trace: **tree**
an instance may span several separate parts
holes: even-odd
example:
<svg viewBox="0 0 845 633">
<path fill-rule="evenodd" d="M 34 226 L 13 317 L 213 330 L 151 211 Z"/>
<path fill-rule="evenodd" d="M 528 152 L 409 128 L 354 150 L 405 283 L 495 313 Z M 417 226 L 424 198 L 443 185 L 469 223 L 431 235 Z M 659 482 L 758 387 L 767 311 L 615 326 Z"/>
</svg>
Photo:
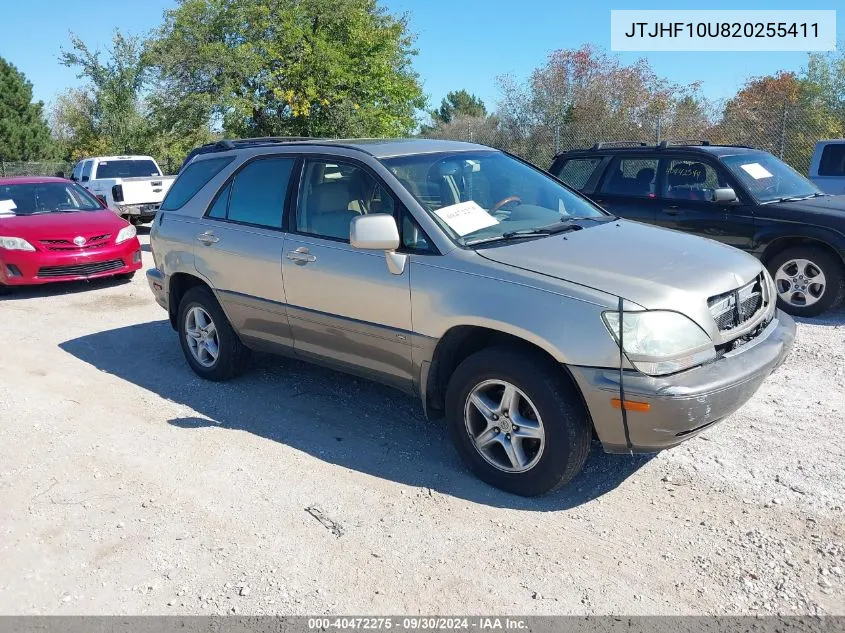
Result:
<svg viewBox="0 0 845 633">
<path fill-rule="evenodd" d="M 411 67 L 413 39 L 404 18 L 397 18 L 380 8 L 375 0 L 181 0 L 176 8 L 167 12 L 164 25 L 150 42 L 147 58 L 154 67 L 161 103 L 221 122 L 225 134 L 239 136 L 285 135 L 344 136 L 395 136 L 409 133 L 416 125 L 415 112 L 426 104 L 417 77 Z"/>
<path fill-rule="evenodd" d="M 16 67 L 0 57 L 0 159 L 7 161 L 29 161 L 49 157 L 52 151 L 50 132 L 43 115 L 43 102 L 32 102 L 32 85 Z"/>
<path fill-rule="evenodd" d="M 93 136 L 103 139 L 97 146 L 104 145 L 108 151 L 117 153 L 146 151 L 149 147 L 149 126 L 142 110 L 143 102 L 143 93 L 148 75 L 148 70 L 143 54 L 143 43 L 138 37 L 127 37 L 116 30 L 113 37 L 112 46 L 103 57 L 100 51 L 93 51 L 77 36 L 71 33 L 71 50 L 61 50 L 60 61 L 65 66 L 78 69 L 78 77 L 88 82 L 84 89 L 68 95 L 61 105 L 59 113 L 75 104 L 74 117 L 79 125 L 88 126 Z M 86 123 L 81 120 L 82 114 L 90 118 Z"/>
<path fill-rule="evenodd" d="M 485 118 L 487 114 L 486 108 L 481 98 L 462 89 L 457 91 L 452 91 L 443 99 L 439 108 L 430 113 L 435 124 L 440 123 L 450 123 L 454 116 L 474 117 Z"/>
</svg>

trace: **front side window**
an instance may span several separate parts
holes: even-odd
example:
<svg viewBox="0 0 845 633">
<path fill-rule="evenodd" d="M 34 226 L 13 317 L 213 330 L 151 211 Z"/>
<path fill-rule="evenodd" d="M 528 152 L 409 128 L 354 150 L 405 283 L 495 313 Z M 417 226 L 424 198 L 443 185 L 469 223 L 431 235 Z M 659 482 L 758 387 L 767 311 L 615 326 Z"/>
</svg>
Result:
<svg viewBox="0 0 845 633">
<path fill-rule="evenodd" d="M 453 240 L 464 246 L 501 239 L 508 239 L 512 232 L 554 232 L 564 226 L 562 222 L 590 218 L 601 219 L 610 218 L 589 201 L 568 189 L 549 175 L 501 152 L 491 150 L 478 152 L 447 152 L 386 158 L 381 161 Z"/>
<path fill-rule="evenodd" d="M 373 213 L 394 214 L 394 200 L 365 169 L 359 166 L 340 162 L 309 160 L 305 166 L 296 215 L 296 231 L 337 240 L 348 241 L 351 220 L 359 215 Z"/>
<path fill-rule="evenodd" d="M 655 185 L 658 167 L 658 158 L 644 158 L 632 157 L 630 158 L 616 158 L 605 175 L 601 188 L 601 193 L 606 194 L 650 198 L 655 198 Z"/>
<path fill-rule="evenodd" d="M 98 163 L 96 175 L 97 179 L 129 178 L 136 177 L 141 177 L 160 176 L 161 172 L 153 161 L 149 159 L 125 159 L 121 160 L 102 160 Z"/>
<path fill-rule="evenodd" d="M 178 176 L 168 192 L 161 206 L 161 210 L 170 210 L 179 209 L 227 165 L 232 161 L 234 157 L 221 157 L 194 162 Z"/>
<path fill-rule="evenodd" d="M 821 158 L 818 172 L 820 176 L 845 176 L 845 143 L 828 144 L 824 149 Z"/>
<path fill-rule="evenodd" d="M 593 174 L 597 166 L 602 160 L 599 156 L 591 158 L 578 158 L 567 160 L 558 171 L 557 177 L 572 188 L 580 190 L 584 188 Z"/>
<path fill-rule="evenodd" d="M 736 179 L 742 183 L 758 203 L 763 203 L 806 198 L 823 195 L 814 184 L 773 155 L 760 151 L 753 151 L 740 154 L 722 157 L 722 162 Z"/>
<path fill-rule="evenodd" d="M 87 191 L 82 187 L 74 183 L 56 182 L 28 183 L 0 185 L 0 217 L 6 216 L 37 215 L 52 213 L 64 213 L 82 211 L 101 211 L 103 206 Z"/>
<path fill-rule="evenodd" d="M 712 166 L 702 162 L 689 159 L 676 159 L 668 161 L 666 173 L 666 182 L 665 197 L 672 199 L 700 201 L 712 201 L 715 189 L 727 187 L 727 183 Z"/>
</svg>

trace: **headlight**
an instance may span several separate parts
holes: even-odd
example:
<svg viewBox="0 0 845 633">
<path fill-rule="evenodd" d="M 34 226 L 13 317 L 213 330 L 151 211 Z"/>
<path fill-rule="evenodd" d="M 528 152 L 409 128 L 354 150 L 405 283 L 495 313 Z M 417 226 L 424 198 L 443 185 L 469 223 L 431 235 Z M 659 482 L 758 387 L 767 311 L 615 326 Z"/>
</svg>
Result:
<svg viewBox="0 0 845 633">
<path fill-rule="evenodd" d="M 615 311 L 603 312 L 603 318 L 610 332 L 618 343 L 622 340 L 623 350 L 633 365 L 640 371 L 649 375 L 663 375 L 678 372 L 714 359 L 716 354 L 712 341 L 700 327 L 687 317 L 675 312 L 659 311 L 623 312 L 620 325 L 620 313 Z"/>
<path fill-rule="evenodd" d="M 120 230 L 116 238 L 116 244 L 119 244 L 135 237 L 137 232 L 135 226 L 129 225 Z"/>
<path fill-rule="evenodd" d="M 0 236 L 0 248 L 8 250 L 35 251 L 36 249 L 27 241 L 21 238 L 13 237 Z"/>
</svg>

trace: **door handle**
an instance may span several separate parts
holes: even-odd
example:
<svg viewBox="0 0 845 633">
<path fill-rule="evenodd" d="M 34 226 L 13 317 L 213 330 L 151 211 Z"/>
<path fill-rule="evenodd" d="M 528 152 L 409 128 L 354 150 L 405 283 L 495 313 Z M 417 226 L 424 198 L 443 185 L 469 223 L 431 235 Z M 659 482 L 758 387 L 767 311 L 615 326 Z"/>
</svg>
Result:
<svg viewBox="0 0 845 633">
<path fill-rule="evenodd" d="M 290 260 L 299 264 L 303 264 L 316 261 L 316 256 L 312 255 L 306 247 L 301 247 L 289 252 L 286 257 Z"/>
<path fill-rule="evenodd" d="M 196 236 L 197 240 L 206 245 L 208 245 L 219 242 L 219 238 L 214 235 L 213 231 L 209 230 Z"/>
</svg>

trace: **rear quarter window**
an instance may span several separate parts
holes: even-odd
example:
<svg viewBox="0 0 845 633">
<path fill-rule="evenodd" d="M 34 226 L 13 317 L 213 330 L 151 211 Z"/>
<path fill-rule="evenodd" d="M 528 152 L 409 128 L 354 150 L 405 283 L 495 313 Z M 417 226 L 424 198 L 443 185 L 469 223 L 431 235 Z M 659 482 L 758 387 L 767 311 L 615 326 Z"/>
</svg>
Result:
<svg viewBox="0 0 845 633">
<path fill-rule="evenodd" d="M 586 186 L 598 165 L 602 159 L 601 157 L 594 157 L 590 158 L 574 158 L 566 161 L 558 168 L 556 176 L 566 184 L 575 189 L 581 190 Z"/>
<path fill-rule="evenodd" d="M 190 164 L 180 173 L 168 192 L 161 206 L 161 210 L 173 210 L 181 208 L 203 187 L 227 165 L 232 162 L 235 157 L 229 156 L 195 161 Z"/>
<path fill-rule="evenodd" d="M 828 144 L 823 150 L 820 161 L 818 173 L 821 176 L 845 176 L 845 143 Z"/>
</svg>

